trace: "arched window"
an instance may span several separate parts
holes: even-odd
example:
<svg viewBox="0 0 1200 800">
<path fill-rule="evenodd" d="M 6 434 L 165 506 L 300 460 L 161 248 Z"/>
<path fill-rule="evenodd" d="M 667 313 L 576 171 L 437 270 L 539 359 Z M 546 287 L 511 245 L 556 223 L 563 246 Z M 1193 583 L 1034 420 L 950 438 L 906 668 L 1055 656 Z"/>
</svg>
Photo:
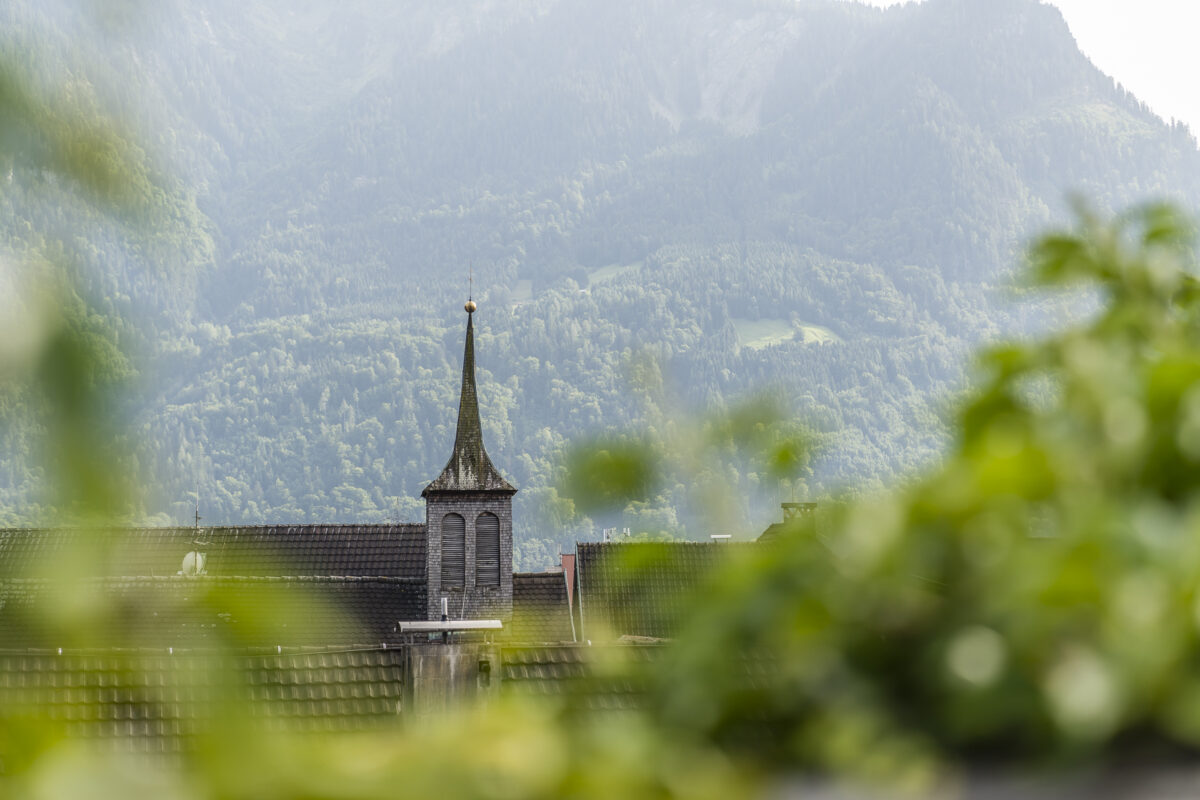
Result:
<svg viewBox="0 0 1200 800">
<path fill-rule="evenodd" d="M 443 518 L 441 528 L 441 588 L 460 588 L 464 586 L 465 566 L 465 519 L 458 514 L 450 513 Z"/>
<path fill-rule="evenodd" d="M 476 547 L 475 551 L 476 571 L 476 586 L 500 586 L 500 542 L 499 519 L 493 514 L 484 511 L 476 520 Z"/>
</svg>

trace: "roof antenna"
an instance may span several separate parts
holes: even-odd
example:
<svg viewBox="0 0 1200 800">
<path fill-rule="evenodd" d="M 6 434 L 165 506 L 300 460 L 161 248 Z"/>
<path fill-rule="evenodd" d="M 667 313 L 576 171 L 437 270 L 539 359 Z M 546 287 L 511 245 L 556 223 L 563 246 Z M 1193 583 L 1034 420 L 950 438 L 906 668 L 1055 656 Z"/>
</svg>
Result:
<svg viewBox="0 0 1200 800">
<path fill-rule="evenodd" d="M 473 314 L 477 307 L 477 306 L 473 300 L 473 266 L 469 268 L 469 295 L 468 300 L 464 307 L 469 315 Z"/>
<path fill-rule="evenodd" d="M 202 540 L 200 522 L 203 518 L 199 512 L 199 485 L 197 482 L 194 507 L 194 537 L 191 543 L 197 552 L 206 548 L 211 542 Z M 204 556 L 202 552 L 200 556 L 203 560 Z"/>
<path fill-rule="evenodd" d="M 209 543 L 201 541 L 201 531 L 200 522 L 202 518 L 199 512 L 199 488 L 197 484 L 194 508 L 194 520 L 193 539 L 191 543 L 192 549 L 184 557 L 180 568 L 176 575 L 193 577 L 206 574 L 206 563 L 207 557 L 204 551 Z"/>
<path fill-rule="evenodd" d="M 200 522 L 203 518 L 199 512 L 199 482 L 197 481 L 195 494 L 194 509 L 194 536 L 193 545 L 198 548 L 207 544 L 201 541 L 201 529 Z"/>
</svg>

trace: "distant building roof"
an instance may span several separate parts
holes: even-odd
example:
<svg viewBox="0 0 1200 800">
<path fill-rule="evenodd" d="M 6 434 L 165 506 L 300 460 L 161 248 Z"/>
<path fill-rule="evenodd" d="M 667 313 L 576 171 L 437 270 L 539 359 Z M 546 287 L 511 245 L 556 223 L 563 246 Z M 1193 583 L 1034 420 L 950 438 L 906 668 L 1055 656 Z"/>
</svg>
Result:
<svg viewBox="0 0 1200 800">
<path fill-rule="evenodd" d="M 98 533 L 81 529 L 0 529 L 0 647 L 56 647 L 62 644 L 43 618 L 58 588 L 51 571 L 57 559 L 79 554 L 88 537 L 112 536 L 100 551 L 111 554 L 84 569 L 85 579 L 118 609 L 119 630 L 91 632 L 95 646 L 200 646 L 232 641 L 243 646 L 335 646 L 402 642 L 395 625 L 401 621 L 426 619 L 425 525 L 284 525 L 157 528 L 136 528 Z M 514 574 L 513 615 L 502 637 L 509 642 L 571 642 L 575 637 L 563 572 Z M 179 575 L 184 556 L 193 551 L 205 552 L 204 575 Z"/>
<path fill-rule="evenodd" d="M 552 698 L 569 712 L 619 711 L 644 707 L 655 682 L 670 678 L 663 669 L 664 660 L 671 657 L 672 643 L 632 643 L 627 637 L 622 641 L 600 645 L 507 646 L 502 648 L 500 657 L 501 691 L 511 695 Z M 745 652 L 726 653 L 723 680 L 757 701 L 769 698 L 770 694 L 754 694 L 774 687 L 781 673 L 778 661 L 772 654 Z"/>
<path fill-rule="evenodd" d="M 0 579 L 44 574 L 56 558 L 88 552 L 87 539 L 109 535 L 113 538 L 103 550 L 106 557 L 88 566 L 95 577 L 171 576 L 180 571 L 184 556 L 193 549 L 206 553 L 206 574 L 221 576 L 336 576 L 424 578 L 426 537 L 424 524 L 381 524 L 377 525 L 287 525 L 133 528 L 102 532 L 72 528 L 0 529 Z"/>
<path fill-rule="evenodd" d="M 644 706 L 648 688 L 647 669 L 663 656 L 664 650 L 661 646 L 631 645 L 591 646 L 578 644 L 566 645 L 504 647 L 501 652 L 501 690 L 507 694 L 526 697 L 548 697 L 562 703 L 567 710 L 578 712 L 627 710 Z"/>
<path fill-rule="evenodd" d="M 771 524 L 756 540 L 761 543 L 772 543 L 806 531 L 811 531 L 815 529 L 818 504 L 814 502 L 783 502 L 781 506 L 783 513 L 783 521 Z"/>
<path fill-rule="evenodd" d="M 395 641 L 397 621 L 426 618 L 425 526 L 411 525 L 295 525 L 141 528 L 95 531 L 80 529 L 0 529 L 0 646 L 61 646 L 45 612 L 64 594 L 56 579 L 61 574 L 79 575 L 117 608 L 118 629 L 87 633 L 95 646 L 196 646 L 220 641 L 259 646 L 376 644 Z M 187 553 L 204 552 L 203 575 L 179 576 Z M 60 563 L 90 552 L 93 560 L 81 565 Z"/>
<path fill-rule="evenodd" d="M 424 581 L 390 577 L 317 576 L 269 577 L 174 576 L 97 578 L 68 586 L 44 580 L 10 580 L 0 584 L 0 647 L 56 647 L 78 642 L 79 632 L 67 641 L 50 623 L 53 608 L 76 590 L 87 596 L 94 592 L 104 599 L 111 614 L 98 617 L 96 625 L 108 624 L 107 629 L 89 629 L 82 634 L 91 646 L 103 647 L 202 647 L 333 646 L 397 644 L 401 641 L 396 624 L 401 620 L 422 619 L 427 605 Z"/>
<path fill-rule="evenodd" d="M 220 656 L 204 652 L 132 651 L 108 650 L 59 653 L 55 650 L 0 651 L 0 705 L 7 714 L 27 715 L 57 723 L 71 739 L 105 739 L 108 746 L 151 753 L 178 753 L 188 748 L 188 741 L 218 714 L 231 710 L 220 702 L 233 700 L 236 712 L 247 714 L 251 725 L 295 731 L 341 731 L 393 724 L 401 710 L 404 651 L 378 648 L 343 650 L 244 651 Z M 232 684 L 211 680 L 214 666 L 241 680 Z"/>
<path fill-rule="evenodd" d="M 564 573 L 560 572 L 513 573 L 513 612 L 511 624 L 506 636 L 507 641 L 529 643 L 573 642 L 575 638 L 568 599 L 567 585 Z"/>
<path fill-rule="evenodd" d="M 581 640 L 627 636 L 670 638 L 677 634 L 679 624 L 690 609 L 695 592 L 702 587 L 713 567 L 722 561 L 736 544 L 683 542 L 663 543 L 577 543 L 578 589 L 582 622 Z"/>
</svg>

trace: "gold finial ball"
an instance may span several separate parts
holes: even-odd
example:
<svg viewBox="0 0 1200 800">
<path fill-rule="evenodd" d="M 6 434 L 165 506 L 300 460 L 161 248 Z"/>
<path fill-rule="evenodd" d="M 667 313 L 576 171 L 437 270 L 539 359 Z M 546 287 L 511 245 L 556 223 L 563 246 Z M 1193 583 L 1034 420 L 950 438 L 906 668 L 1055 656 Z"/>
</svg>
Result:
<svg viewBox="0 0 1200 800">
<path fill-rule="evenodd" d="M 472 313 L 476 311 L 477 307 L 476 303 L 472 300 L 468 300 L 464 307 L 468 313 Z"/>
</svg>

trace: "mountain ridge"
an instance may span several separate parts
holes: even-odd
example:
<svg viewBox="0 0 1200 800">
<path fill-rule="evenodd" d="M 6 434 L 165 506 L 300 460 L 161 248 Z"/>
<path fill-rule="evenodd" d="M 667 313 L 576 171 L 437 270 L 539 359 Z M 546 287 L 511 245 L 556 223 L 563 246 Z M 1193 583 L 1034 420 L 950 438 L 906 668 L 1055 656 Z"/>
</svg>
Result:
<svg viewBox="0 0 1200 800">
<path fill-rule="evenodd" d="M 560 495 L 562 447 L 589 431 L 641 427 L 661 437 L 669 419 L 721 408 L 768 387 L 828 445 L 796 487 L 779 487 L 758 464 L 729 465 L 746 530 L 763 527 L 780 496 L 877 486 L 936 458 L 942 441 L 937 408 L 962 385 L 962 356 L 977 342 L 1046 326 L 1067 312 L 1066 300 L 1016 307 L 1002 297 L 1027 236 L 1067 215 L 1066 193 L 1077 189 L 1103 210 L 1158 196 L 1196 206 L 1200 156 L 1186 127 L 1166 125 L 1086 61 L 1057 10 L 1031 0 L 940 0 L 883 10 L 836 2 L 474 3 L 434 10 L 419 3 L 211 3 L 163 3 L 122 38 L 73 39 L 71 19 L 21 3 L 8 11 L 11 29 L 79 49 L 62 67 L 82 76 L 87 59 L 104 63 L 92 78 L 98 103 L 123 116 L 173 173 L 185 235 L 178 264 L 163 265 L 111 242 L 85 211 L 63 212 L 86 244 L 84 289 L 142 329 L 143 390 L 132 408 L 151 491 L 143 510 L 153 519 L 183 521 L 197 487 L 212 522 L 377 520 L 420 516 L 417 494 L 449 453 L 461 334 L 458 315 L 470 267 L 477 279 L 480 401 L 487 450 L 517 486 L 518 566 L 534 568 L 605 523 L 690 535 L 707 534 L 688 480 L 674 475 L 648 503 L 593 520 Z M 0 486 L 0 523 L 44 513 L 30 456 L 21 457 Z M 5 200 L 7 247 L 21 253 L 47 206 L 18 169 L 19 192 Z M 650 395 L 628 379 L 645 357 L 657 363 L 664 390 Z M 772 332 L 761 347 L 740 340 L 739 328 Z M 5 425 L 6 448 L 22 453 L 20 425 Z M 804 337 L 804 329 L 833 331 L 836 337 Z"/>
</svg>

